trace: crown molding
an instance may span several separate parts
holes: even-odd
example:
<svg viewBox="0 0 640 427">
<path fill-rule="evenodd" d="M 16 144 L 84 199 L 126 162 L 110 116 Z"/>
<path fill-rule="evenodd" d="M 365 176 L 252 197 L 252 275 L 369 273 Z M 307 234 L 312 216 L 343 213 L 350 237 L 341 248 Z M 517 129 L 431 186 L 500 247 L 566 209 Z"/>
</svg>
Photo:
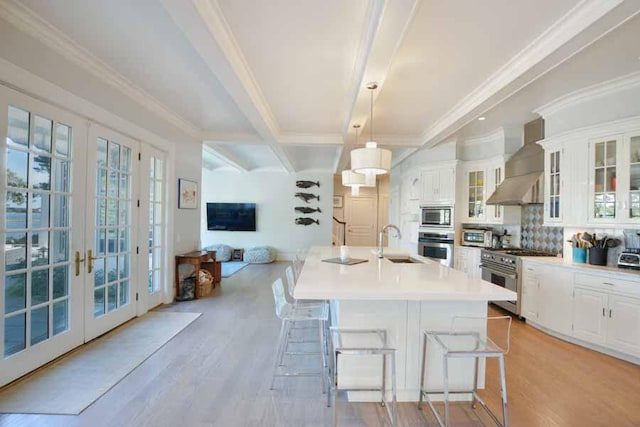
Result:
<svg viewBox="0 0 640 427">
<path fill-rule="evenodd" d="M 544 118 L 548 117 L 580 104 L 596 100 L 606 96 L 640 87 L 640 71 L 633 73 L 583 88 L 564 95 L 544 105 L 533 110 L 533 112 L 538 114 Z"/>
<path fill-rule="evenodd" d="M 587 28 L 607 13 L 623 2 L 623 0 L 582 0 L 500 68 L 479 86 L 466 96 L 423 133 L 421 138 L 424 144 L 428 143 L 468 114 L 498 92 Z"/>
<path fill-rule="evenodd" d="M 200 139 L 202 134 L 202 130 L 170 109 L 151 95 L 130 81 L 104 62 L 24 5 L 10 0 L 1 0 L 0 5 L 0 15 L 8 22 L 27 34 L 53 49 L 75 64 L 79 66 L 110 86 L 116 89 L 148 110 L 195 138 Z"/>
<path fill-rule="evenodd" d="M 624 134 L 630 132 L 636 132 L 640 131 L 640 116 L 635 116 L 626 118 L 569 130 L 536 142 L 544 147 L 570 141 L 585 141 L 609 136 L 619 134 Z"/>
</svg>

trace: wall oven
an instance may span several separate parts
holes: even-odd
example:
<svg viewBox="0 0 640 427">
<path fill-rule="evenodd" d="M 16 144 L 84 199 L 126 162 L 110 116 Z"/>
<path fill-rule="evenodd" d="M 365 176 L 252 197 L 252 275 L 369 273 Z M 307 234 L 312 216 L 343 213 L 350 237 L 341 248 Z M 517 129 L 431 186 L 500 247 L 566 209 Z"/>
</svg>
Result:
<svg viewBox="0 0 640 427">
<path fill-rule="evenodd" d="M 454 226 L 453 206 L 421 206 L 421 220 L 420 227 L 433 228 L 448 229 L 452 230 Z"/>
<path fill-rule="evenodd" d="M 453 268 L 454 233 L 446 230 L 441 231 L 432 231 L 419 232 L 418 247 L 418 254 L 435 260 L 446 266 Z"/>
</svg>

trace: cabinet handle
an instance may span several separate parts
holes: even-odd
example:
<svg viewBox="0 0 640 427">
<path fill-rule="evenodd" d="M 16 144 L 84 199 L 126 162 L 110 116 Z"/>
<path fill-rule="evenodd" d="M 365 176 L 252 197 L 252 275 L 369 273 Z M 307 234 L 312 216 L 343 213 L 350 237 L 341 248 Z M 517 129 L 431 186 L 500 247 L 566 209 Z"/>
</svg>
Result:
<svg viewBox="0 0 640 427">
<path fill-rule="evenodd" d="M 609 312 L 609 318 L 613 317 L 612 316 L 612 309 L 610 309 Z"/>
<path fill-rule="evenodd" d="M 603 282 L 604 285 L 613 286 L 615 286 L 615 284 L 608 282 Z"/>
<path fill-rule="evenodd" d="M 604 318 L 605 316 L 605 309 L 603 306 L 602 310 L 602 314 Z"/>
</svg>

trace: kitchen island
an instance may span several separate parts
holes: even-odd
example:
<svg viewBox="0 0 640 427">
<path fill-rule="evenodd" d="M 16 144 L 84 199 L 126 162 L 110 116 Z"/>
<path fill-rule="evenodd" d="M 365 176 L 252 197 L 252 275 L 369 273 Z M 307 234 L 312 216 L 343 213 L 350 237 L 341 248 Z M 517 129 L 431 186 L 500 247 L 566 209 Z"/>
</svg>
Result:
<svg viewBox="0 0 640 427">
<path fill-rule="evenodd" d="M 294 296 L 300 299 L 331 299 L 332 325 L 342 328 L 387 329 L 389 345 L 397 349 L 396 361 L 398 401 L 417 401 L 419 396 L 422 340 L 422 332 L 426 330 L 449 331 L 453 316 L 466 316 L 487 317 L 487 302 L 516 300 L 516 293 L 482 280 L 473 278 L 462 272 L 452 269 L 432 260 L 415 255 L 409 257 L 416 262 L 396 263 L 389 258 L 408 258 L 410 253 L 388 248 L 383 259 L 376 258 L 376 248 L 350 247 L 350 258 L 365 259 L 364 264 L 346 265 L 324 262 L 323 260 L 339 257 L 339 247 L 312 247 L 309 251 L 295 289 Z M 381 368 L 378 360 L 364 361 L 344 360 L 339 369 L 341 384 L 358 387 L 374 384 L 379 381 Z M 452 389 L 469 389 L 473 381 L 473 362 L 469 360 L 456 360 L 455 364 L 450 364 L 449 377 Z M 429 365 L 427 388 L 440 390 L 442 381 L 442 360 L 431 345 L 428 357 L 432 361 Z M 374 401 L 378 399 L 374 393 L 353 392 L 348 395 L 351 401 Z M 483 386 L 484 368 L 482 364 L 479 385 Z"/>
</svg>

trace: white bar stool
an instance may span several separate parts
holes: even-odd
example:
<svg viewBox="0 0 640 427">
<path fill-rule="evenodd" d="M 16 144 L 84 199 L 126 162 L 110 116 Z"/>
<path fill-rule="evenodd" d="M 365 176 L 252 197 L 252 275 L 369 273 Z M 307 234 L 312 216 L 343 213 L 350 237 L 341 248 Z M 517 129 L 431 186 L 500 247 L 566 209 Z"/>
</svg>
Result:
<svg viewBox="0 0 640 427">
<path fill-rule="evenodd" d="M 449 332 L 440 332 L 428 331 L 424 332 L 423 351 L 423 359 L 421 372 L 420 393 L 418 406 L 420 410 L 423 399 L 427 402 L 441 427 L 449 427 L 449 395 L 454 394 L 471 394 L 472 398 L 471 406 L 474 410 L 478 401 L 497 425 L 503 427 L 508 427 L 507 408 L 507 397 L 504 359 L 504 355 L 508 353 L 510 345 L 510 331 L 512 319 L 509 315 L 496 317 L 453 317 Z M 498 419 L 479 396 L 477 392 L 479 359 L 491 357 L 497 358 L 499 362 L 499 371 L 501 388 L 502 410 L 502 422 Z M 475 358 L 474 367 L 473 390 L 453 391 L 449 390 L 448 365 L 449 360 L 455 358 Z M 425 390 L 425 377 L 427 362 L 427 343 L 430 339 L 443 353 L 442 357 L 443 371 L 443 390 L 429 391 Z M 443 421 L 429 398 L 429 394 L 444 394 L 444 419 Z M 500 346 L 490 339 L 486 331 L 493 325 L 499 325 L 503 324 L 499 335 L 504 341 L 504 345 Z"/>
<path fill-rule="evenodd" d="M 322 380 L 323 393 L 328 390 L 327 378 L 328 374 L 328 363 L 327 358 L 328 352 L 327 333 L 329 312 L 327 304 L 295 305 L 286 300 L 286 291 L 282 279 L 278 278 L 273 283 L 272 287 L 275 304 L 276 315 L 282 320 L 271 385 L 273 391 L 276 377 L 313 376 L 320 376 Z M 289 343 L 306 343 L 319 342 L 315 340 L 292 340 L 291 330 L 296 322 L 316 322 L 319 334 L 320 351 L 288 351 Z M 322 363 L 320 371 L 292 371 L 286 372 L 282 369 L 285 356 L 305 356 L 308 355 L 322 355 Z"/>
<path fill-rule="evenodd" d="M 339 390 L 356 391 L 379 391 L 381 395 L 381 405 L 385 407 L 392 427 L 396 425 L 397 413 L 396 379 L 395 356 L 396 350 L 387 346 L 387 330 L 376 330 L 346 329 L 330 327 L 331 336 L 330 343 L 332 347 L 332 365 L 333 379 L 328 398 L 328 404 L 330 405 L 332 392 L 334 409 L 333 418 L 333 427 L 337 426 L 338 415 L 337 410 L 337 394 Z M 341 355 L 361 356 L 380 355 L 382 359 L 382 378 L 380 387 L 339 388 L 338 379 L 338 367 L 339 359 Z M 391 378 L 392 406 L 388 405 L 386 399 L 386 374 L 387 364 L 390 364 Z"/>
</svg>

